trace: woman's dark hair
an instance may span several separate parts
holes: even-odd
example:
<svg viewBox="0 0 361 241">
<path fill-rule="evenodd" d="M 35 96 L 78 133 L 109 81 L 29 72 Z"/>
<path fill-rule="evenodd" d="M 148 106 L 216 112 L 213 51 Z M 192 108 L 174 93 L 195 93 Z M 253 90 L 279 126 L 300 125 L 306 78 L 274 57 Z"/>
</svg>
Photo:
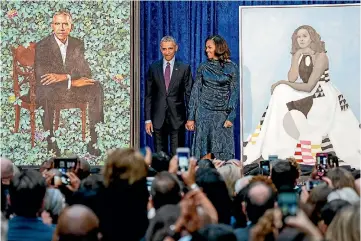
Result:
<svg viewBox="0 0 361 241">
<path fill-rule="evenodd" d="M 231 199 L 228 194 L 228 190 L 226 184 L 223 179 L 221 175 L 215 169 L 205 168 L 199 168 L 196 172 L 196 182 L 198 186 L 202 188 L 204 193 L 206 194 L 208 198 L 212 203 L 217 211 L 218 215 L 218 219 L 219 223 L 230 224 L 231 216 L 232 203 Z"/>
<path fill-rule="evenodd" d="M 215 167 L 211 160 L 207 159 L 200 159 L 202 160 L 198 160 L 197 165 L 200 168 L 215 168 Z"/>
<path fill-rule="evenodd" d="M 215 56 L 218 57 L 219 61 L 223 63 L 230 59 L 231 54 L 227 43 L 224 38 L 219 35 L 212 35 L 214 36 L 210 36 L 206 39 L 205 44 L 205 46 L 208 40 L 213 40 L 213 41 L 215 45 Z M 207 54 L 205 50 L 205 54 L 207 57 Z"/>
</svg>

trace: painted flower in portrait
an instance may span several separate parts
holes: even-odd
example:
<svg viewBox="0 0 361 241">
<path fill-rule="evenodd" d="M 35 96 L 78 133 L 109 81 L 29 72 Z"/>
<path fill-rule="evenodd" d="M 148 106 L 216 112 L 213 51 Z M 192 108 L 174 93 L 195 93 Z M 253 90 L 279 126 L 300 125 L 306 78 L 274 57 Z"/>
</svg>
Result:
<svg viewBox="0 0 361 241">
<path fill-rule="evenodd" d="M 8 97 L 8 102 L 12 104 L 16 101 L 16 99 L 15 95 L 12 95 Z"/>
<path fill-rule="evenodd" d="M 18 12 L 14 9 L 10 10 L 7 12 L 7 16 L 10 20 L 11 19 L 15 17 L 18 16 Z"/>
<path fill-rule="evenodd" d="M 115 81 L 118 83 L 119 83 L 124 80 L 124 77 L 120 74 L 118 74 L 114 76 L 113 79 Z"/>
</svg>

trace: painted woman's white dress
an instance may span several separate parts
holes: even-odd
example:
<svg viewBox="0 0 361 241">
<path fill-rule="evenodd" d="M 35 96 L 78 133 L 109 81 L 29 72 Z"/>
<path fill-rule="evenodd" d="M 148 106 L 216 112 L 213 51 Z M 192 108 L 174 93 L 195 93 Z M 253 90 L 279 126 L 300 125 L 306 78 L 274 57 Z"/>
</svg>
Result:
<svg viewBox="0 0 361 241">
<path fill-rule="evenodd" d="M 360 124 L 350 108 L 345 98 L 333 84 L 329 76 L 329 71 L 326 70 L 314 88 L 310 93 L 296 90 L 285 84 L 278 85 L 275 89 L 272 95 L 268 106 L 261 119 L 255 131 L 248 139 L 244 149 L 244 153 L 247 157 L 245 164 L 249 164 L 261 157 L 267 160 L 269 155 L 278 155 L 279 158 L 295 157 L 298 162 L 305 164 L 314 165 L 315 161 L 315 156 L 317 152 L 332 153 L 337 156 L 344 162 L 339 165 L 346 164 L 358 168 L 360 167 L 361 154 L 360 147 Z M 307 55 L 300 56 L 299 67 L 299 74 L 303 82 L 307 82 L 313 70 L 313 65 L 311 56 Z"/>
</svg>

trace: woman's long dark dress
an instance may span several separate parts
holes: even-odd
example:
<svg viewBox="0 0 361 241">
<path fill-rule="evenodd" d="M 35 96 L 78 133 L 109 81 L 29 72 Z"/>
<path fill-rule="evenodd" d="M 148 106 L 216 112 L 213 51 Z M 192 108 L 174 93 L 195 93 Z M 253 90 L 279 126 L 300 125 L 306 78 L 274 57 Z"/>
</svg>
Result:
<svg viewBox="0 0 361 241">
<path fill-rule="evenodd" d="M 239 73 L 238 66 L 231 61 L 223 63 L 216 60 L 208 60 L 200 65 L 197 70 L 196 79 L 192 91 L 189 106 L 189 113 L 188 120 L 195 120 L 195 133 L 193 137 L 192 151 L 192 155 L 199 159 L 209 153 L 213 153 L 217 159 L 226 160 L 233 159 L 235 155 L 234 140 L 234 127 L 228 128 L 222 127 L 227 119 L 234 124 L 239 104 Z"/>
</svg>

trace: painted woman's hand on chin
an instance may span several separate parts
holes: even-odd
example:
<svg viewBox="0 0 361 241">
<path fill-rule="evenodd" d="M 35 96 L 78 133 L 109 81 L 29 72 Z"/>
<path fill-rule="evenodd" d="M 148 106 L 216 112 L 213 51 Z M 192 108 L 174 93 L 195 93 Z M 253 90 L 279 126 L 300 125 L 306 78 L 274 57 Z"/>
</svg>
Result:
<svg viewBox="0 0 361 241">
<path fill-rule="evenodd" d="M 298 50 L 299 53 L 305 55 L 315 55 L 315 51 L 310 48 L 311 47 L 305 47 L 307 48 L 302 48 Z"/>
</svg>

